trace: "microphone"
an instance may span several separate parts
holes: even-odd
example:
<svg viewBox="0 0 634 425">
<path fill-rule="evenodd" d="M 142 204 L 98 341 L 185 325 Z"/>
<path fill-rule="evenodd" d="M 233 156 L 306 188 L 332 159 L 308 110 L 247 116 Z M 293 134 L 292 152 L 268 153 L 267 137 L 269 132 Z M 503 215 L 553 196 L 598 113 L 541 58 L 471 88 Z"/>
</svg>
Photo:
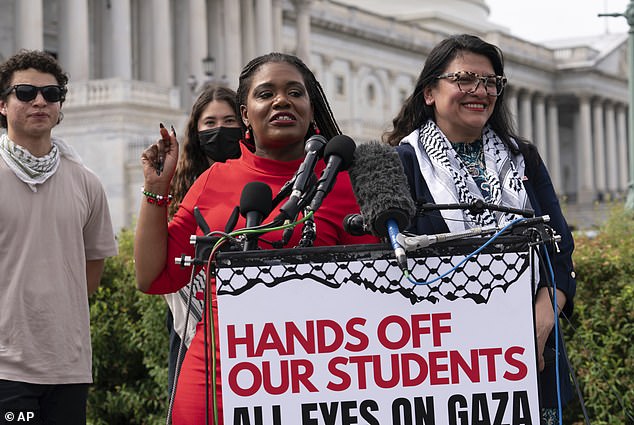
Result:
<svg viewBox="0 0 634 425">
<path fill-rule="evenodd" d="M 462 231 L 454 232 L 442 233 L 431 235 L 423 235 L 409 236 L 399 235 L 397 238 L 406 251 L 411 251 L 421 249 L 437 243 L 483 235 L 494 233 L 501 230 L 506 226 L 490 226 L 488 227 L 476 227 Z M 530 218 L 524 218 L 507 231 L 513 233 L 513 228 L 526 228 L 532 226 L 541 225 L 550 221 L 550 217 L 546 215 Z M 557 243 L 557 238 L 547 234 L 547 232 L 541 232 L 545 234 L 540 236 L 540 240 L 545 241 L 553 240 Z"/>
<path fill-rule="evenodd" d="M 289 198 L 282 206 L 280 210 L 286 219 L 294 219 L 298 215 L 300 208 L 300 201 L 307 188 L 314 179 L 314 169 L 319 159 L 323 156 L 324 148 L 327 144 L 327 140 L 322 136 L 317 134 L 310 137 L 305 143 L 305 157 L 292 179 L 293 183 Z"/>
<path fill-rule="evenodd" d="M 199 227 L 203 233 L 204 235 L 208 235 L 210 233 L 210 229 L 207 223 L 199 209 L 198 206 L 194 206 L 193 212 L 194 214 L 195 219 Z"/>
<path fill-rule="evenodd" d="M 344 217 L 343 224 L 344 231 L 353 236 L 361 236 L 371 234 L 365 223 L 364 217 L 360 214 L 349 214 Z"/>
<path fill-rule="evenodd" d="M 266 184 L 258 181 L 248 183 L 243 189 L 240 200 L 240 215 L 246 219 L 246 224 L 245 228 L 251 228 L 259 226 L 262 222 L 270 213 L 272 209 L 272 189 Z M 244 247 L 244 251 L 252 250 L 257 248 L 257 236 L 247 235 Z"/>
<path fill-rule="evenodd" d="M 433 235 L 429 235 L 407 236 L 399 235 L 398 239 L 406 251 L 410 251 L 425 248 L 434 244 L 452 240 L 466 238 L 494 232 L 498 229 L 494 228 L 488 228 L 476 227 L 463 231 L 451 233 L 441 233 Z"/>
<path fill-rule="evenodd" d="M 345 135 L 336 135 L 327 143 L 324 152 L 324 158 L 326 162 L 326 167 L 323 171 L 317 183 L 315 193 L 309 205 L 310 210 L 314 212 L 320 207 L 326 195 L 331 191 L 336 179 L 338 173 L 349 168 L 353 162 L 356 145 L 354 141 L 349 137 Z"/>
<path fill-rule="evenodd" d="M 377 142 L 371 142 L 360 145 L 354 155 L 354 162 L 349 171 L 352 187 L 360 209 L 365 226 L 371 233 L 382 238 L 388 237 L 394 250 L 398 265 L 404 272 L 407 268 L 407 259 L 404 247 L 398 242 L 399 229 L 407 228 L 415 213 L 415 206 L 410 194 L 408 185 L 404 170 L 397 153 L 391 146 Z"/>
</svg>

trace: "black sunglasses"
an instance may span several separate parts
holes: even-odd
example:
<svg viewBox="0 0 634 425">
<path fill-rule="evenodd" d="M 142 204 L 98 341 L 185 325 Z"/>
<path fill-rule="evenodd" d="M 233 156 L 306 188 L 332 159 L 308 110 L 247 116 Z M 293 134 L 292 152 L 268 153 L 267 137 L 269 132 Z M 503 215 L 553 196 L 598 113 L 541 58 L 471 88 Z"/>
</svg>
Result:
<svg viewBox="0 0 634 425">
<path fill-rule="evenodd" d="M 48 102 L 52 103 L 66 100 L 65 99 L 65 95 L 67 90 L 65 87 L 61 87 L 57 85 L 50 85 L 39 87 L 28 84 L 18 84 L 8 88 L 3 94 L 3 96 L 7 96 L 14 90 L 17 99 L 23 102 L 29 102 L 33 100 L 37 97 L 37 93 L 41 92 L 44 99 Z"/>
</svg>

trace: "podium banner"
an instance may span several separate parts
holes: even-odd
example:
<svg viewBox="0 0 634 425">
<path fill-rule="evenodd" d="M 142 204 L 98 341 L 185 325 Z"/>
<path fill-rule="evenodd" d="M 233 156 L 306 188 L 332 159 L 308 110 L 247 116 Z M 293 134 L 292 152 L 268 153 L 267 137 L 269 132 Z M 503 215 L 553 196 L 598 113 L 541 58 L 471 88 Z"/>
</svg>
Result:
<svg viewBox="0 0 634 425">
<path fill-rule="evenodd" d="M 472 424 L 539 424 L 539 409 L 533 313 L 533 293 L 529 252 L 484 252 L 466 261 L 464 253 L 427 250 L 408 260 L 412 276 L 420 284 L 449 272 L 444 278 L 428 284 L 415 285 L 404 277 L 392 259 L 393 253 L 382 245 L 297 249 L 221 255 L 217 264 L 217 295 L 224 424 L 323 425 L 379 424 L 383 425 Z"/>
</svg>

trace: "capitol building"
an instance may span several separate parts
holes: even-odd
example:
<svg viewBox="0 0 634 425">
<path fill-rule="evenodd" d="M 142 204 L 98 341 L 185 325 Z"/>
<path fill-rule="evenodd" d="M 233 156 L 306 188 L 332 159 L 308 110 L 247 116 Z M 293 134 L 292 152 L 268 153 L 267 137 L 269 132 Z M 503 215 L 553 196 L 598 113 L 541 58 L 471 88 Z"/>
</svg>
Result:
<svg viewBox="0 0 634 425">
<path fill-rule="evenodd" d="M 624 197 L 628 187 L 628 87 L 627 34 L 607 34 L 595 37 L 538 44 L 513 36 L 508 28 L 490 22 L 487 0 L 17 0 L 0 0 L 0 62 L 21 49 L 43 49 L 55 55 L 70 76 L 69 93 L 63 106 L 64 120 L 53 132 L 74 146 L 85 162 L 102 179 L 108 195 L 113 222 L 117 229 L 131 225 L 141 203 L 141 151 L 157 139 L 160 121 L 182 133 L 187 115 L 200 87 L 212 80 L 236 88 L 241 67 L 255 56 L 275 50 L 298 55 L 310 66 L 323 86 L 341 130 L 359 143 L 380 138 L 412 90 L 430 49 L 449 34 L 473 33 L 500 47 L 506 56 L 507 98 L 519 133 L 536 144 L 550 171 L 557 192 L 569 207 L 590 208 L 598 203 Z"/>
</svg>

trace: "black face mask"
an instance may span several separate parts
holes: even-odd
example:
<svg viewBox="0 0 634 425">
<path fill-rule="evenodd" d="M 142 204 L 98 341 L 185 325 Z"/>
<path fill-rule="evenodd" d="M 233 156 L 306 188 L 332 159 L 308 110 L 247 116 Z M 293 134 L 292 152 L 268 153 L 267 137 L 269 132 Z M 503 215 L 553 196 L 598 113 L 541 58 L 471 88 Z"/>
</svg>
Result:
<svg viewBox="0 0 634 425">
<path fill-rule="evenodd" d="M 218 127 L 198 132 L 199 141 L 202 149 L 209 158 L 216 162 L 224 162 L 228 159 L 232 159 L 240 157 L 241 153 L 239 142 L 242 137 L 242 132 L 241 128 L 225 127 Z"/>
</svg>

